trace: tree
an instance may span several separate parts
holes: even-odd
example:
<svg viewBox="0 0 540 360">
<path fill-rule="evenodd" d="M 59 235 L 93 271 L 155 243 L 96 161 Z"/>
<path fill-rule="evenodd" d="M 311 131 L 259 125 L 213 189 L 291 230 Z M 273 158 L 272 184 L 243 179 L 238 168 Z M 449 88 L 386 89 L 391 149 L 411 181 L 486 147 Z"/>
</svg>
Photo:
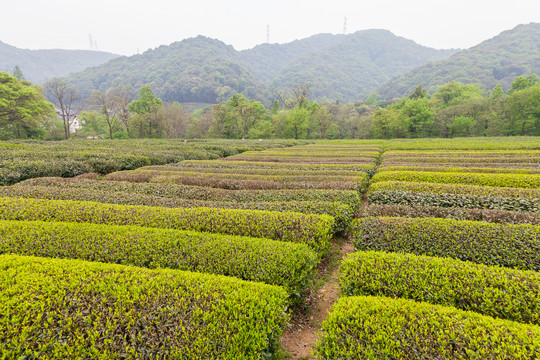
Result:
<svg viewBox="0 0 540 360">
<path fill-rule="evenodd" d="M 81 131 L 84 135 L 93 136 L 99 136 L 105 134 L 107 131 L 107 126 L 105 122 L 104 115 L 98 112 L 92 111 L 83 111 L 79 114 L 79 118 L 81 126 Z"/>
<path fill-rule="evenodd" d="M 136 114 L 132 121 L 131 127 L 136 131 L 138 137 L 142 138 L 147 137 L 154 138 L 163 136 L 163 117 L 160 111 L 163 105 L 163 101 L 155 96 L 152 91 L 150 85 L 143 85 L 139 91 L 139 98 L 129 104 L 128 109 L 131 112 Z"/>
<path fill-rule="evenodd" d="M 15 65 L 14 69 L 13 70 L 13 76 L 19 80 L 25 80 L 24 76 L 23 75 L 22 71 L 18 65 Z"/>
<path fill-rule="evenodd" d="M 51 103 L 53 103 L 63 122 L 65 139 L 70 138 L 70 131 L 82 108 L 82 102 L 80 101 L 80 97 L 76 90 L 68 83 L 64 80 L 58 78 L 54 78 L 45 82 L 44 87 L 47 98 Z"/>
<path fill-rule="evenodd" d="M 113 134 L 119 127 L 119 121 L 117 116 L 113 111 L 113 103 L 110 91 L 104 93 L 100 91 L 94 91 L 90 97 L 89 101 L 96 112 L 100 113 L 103 117 L 104 122 L 108 129 L 109 137 L 111 139 L 113 139 Z"/>
<path fill-rule="evenodd" d="M 139 91 L 139 98 L 128 105 L 128 110 L 134 113 L 142 115 L 149 114 L 156 111 L 161 107 L 163 103 L 161 99 L 157 98 L 152 91 L 150 85 L 143 85 Z"/>
<path fill-rule="evenodd" d="M 421 84 L 419 84 L 413 93 L 409 95 L 409 99 L 414 100 L 415 100 L 428 97 L 427 96 L 427 90 L 425 89 L 423 89 L 423 85 Z"/>
<path fill-rule="evenodd" d="M 54 106 L 45 100 L 44 95 L 40 87 L 32 86 L 30 82 L 21 81 L 5 72 L 0 72 L 0 126 L 7 137 L 26 138 L 43 136 L 44 128 L 48 122 L 55 118 Z"/>
<path fill-rule="evenodd" d="M 118 119 L 123 125 L 129 136 L 129 120 L 131 116 L 129 109 L 129 105 L 132 100 L 131 93 L 131 87 L 128 85 L 118 85 L 113 87 L 108 90 L 108 94 L 109 96 L 111 109 Z"/>
<path fill-rule="evenodd" d="M 163 107 L 160 111 L 164 119 L 164 136 L 167 138 L 181 138 L 185 137 L 186 133 L 186 125 L 189 117 L 182 107 L 180 103 L 176 102 L 171 103 L 165 103 Z"/>
<path fill-rule="evenodd" d="M 532 86 L 536 85 L 538 82 L 538 78 L 536 74 L 532 74 L 528 76 L 518 76 L 512 83 L 512 88 L 508 91 L 509 95 L 517 91 L 523 90 Z"/>
<path fill-rule="evenodd" d="M 464 84 L 460 82 L 450 82 L 439 87 L 433 97 L 436 101 L 439 108 L 443 108 L 454 105 L 458 104 L 466 100 L 474 98 L 478 98 L 482 96 L 483 90 L 479 88 L 477 84 Z"/>
<path fill-rule="evenodd" d="M 214 105 L 212 111 L 216 122 L 213 127 L 213 131 L 219 136 L 227 138 L 242 138 L 249 137 L 250 130 L 262 124 L 259 123 L 267 120 L 268 116 L 266 109 L 260 102 L 246 99 L 243 94 L 238 93 L 232 96 L 226 103 Z"/>
</svg>

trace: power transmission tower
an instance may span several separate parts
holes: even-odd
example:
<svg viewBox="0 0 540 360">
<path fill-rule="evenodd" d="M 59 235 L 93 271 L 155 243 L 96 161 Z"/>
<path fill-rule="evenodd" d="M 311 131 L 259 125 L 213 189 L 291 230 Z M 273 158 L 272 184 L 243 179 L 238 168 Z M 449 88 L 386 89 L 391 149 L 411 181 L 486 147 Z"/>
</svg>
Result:
<svg viewBox="0 0 540 360">
<path fill-rule="evenodd" d="M 91 34 L 89 34 L 89 50 L 93 50 L 93 39 Z"/>
<path fill-rule="evenodd" d="M 266 43 L 269 43 L 270 37 L 270 26 L 268 25 L 266 25 Z"/>
<path fill-rule="evenodd" d="M 345 16 L 344 18 L 343 33 L 345 35 L 347 35 L 347 17 Z"/>
</svg>

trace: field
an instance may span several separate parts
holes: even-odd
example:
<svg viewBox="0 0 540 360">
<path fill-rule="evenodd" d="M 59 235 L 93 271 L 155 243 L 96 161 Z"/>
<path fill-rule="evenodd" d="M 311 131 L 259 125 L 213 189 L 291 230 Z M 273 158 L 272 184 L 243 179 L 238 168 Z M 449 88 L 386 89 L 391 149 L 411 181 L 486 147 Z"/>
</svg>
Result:
<svg viewBox="0 0 540 360">
<path fill-rule="evenodd" d="M 474 138 L 445 140 L 365 141 L 212 141 L 184 142 L 159 140 L 42 143 L 14 142 L 0 144 L 2 186 L 0 190 L 0 260 L 2 284 L 0 291 L 0 353 L 3 358 L 68 358 L 135 359 L 140 358 L 303 359 L 530 359 L 540 357 L 540 140 L 533 138 Z"/>
</svg>

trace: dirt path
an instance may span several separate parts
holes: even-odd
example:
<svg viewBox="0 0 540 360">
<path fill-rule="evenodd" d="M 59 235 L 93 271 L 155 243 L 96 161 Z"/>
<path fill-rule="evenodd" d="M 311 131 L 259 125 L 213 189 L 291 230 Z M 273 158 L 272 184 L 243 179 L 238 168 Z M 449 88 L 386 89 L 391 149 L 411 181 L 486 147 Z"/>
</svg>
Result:
<svg viewBox="0 0 540 360">
<path fill-rule="evenodd" d="M 321 323 L 325 319 L 335 302 L 339 297 L 339 285 L 338 281 L 339 273 L 339 266 L 343 257 L 354 251 L 352 241 L 343 239 L 338 239 L 334 242 L 332 252 L 328 260 L 323 263 L 319 271 L 315 289 L 308 300 L 306 311 L 298 311 L 292 314 L 290 325 L 286 328 L 281 340 L 282 348 L 290 354 L 290 359 L 311 359 L 312 351 L 317 340 L 317 334 L 320 328 Z"/>
</svg>

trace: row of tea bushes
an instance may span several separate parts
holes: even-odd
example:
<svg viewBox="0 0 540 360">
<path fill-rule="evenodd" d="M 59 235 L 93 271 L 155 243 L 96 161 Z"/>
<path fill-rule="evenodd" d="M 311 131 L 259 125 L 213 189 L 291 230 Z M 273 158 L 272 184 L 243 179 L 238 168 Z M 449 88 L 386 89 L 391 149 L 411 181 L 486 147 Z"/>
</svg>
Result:
<svg viewBox="0 0 540 360">
<path fill-rule="evenodd" d="M 540 150 L 540 145 L 538 141 L 538 137 L 471 137 L 473 138 L 431 139 L 400 139 L 385 141 L 384 148 L 387 152 L 394 151 L 457 151 L 461 150 L 468 151 L 476 150 L 485 151 L 502 151 L 525 150 Z"/>
<path fill-rule="evenodd" d="M 358 216 L 365 217 L 398 217 L 421 218 L 432 217 L 459 220 L 481 221 L 493 223 L 514 224 L 523 224 L 540 225 L 540 213 L 501 210 L 483 209 L 474 209 L 455 207 L 425 206 L 388 205 L 369 205 L 364 207 L 362 212 Z"/>
<path fill-rule="evenodd" d="M 139 183 L 101 180 L 48 178 L 38 178 L 21 182 L 16 186 L 44 186 L 58 188 L 74 188 L 84 190 L 96 190 L 109 191 L 156 196 L 175 199 L 196 200 L 216 202 L 220 201 L 227 202 L 251 203 L 258 202 L 288 202 L 292 201 L 311 202 L 338 202 L 348 205 L 356 212 L 361 206 L 361 199 L 357 191 L 347 190 L 329 190 L 321 189 L 299 190 L 290 189 L 282 190 L 231 190 L 216 188 L 181 185 L 162 183 Z"/>
<path fill-rule="evenodd" d="M 487 209 L 494 209 L 511 211 L 540 212 L 540 198 L 538 189 L 530 189 L 472 186 L 470 185 L 448 184 L 416 183 L 408 182 L 387 181 L 372 184 L 367 195 L 369 204 L 392 205 L 423 206 Z"/>
<path fill-rule="evenodd" d="M 107 175 L 104 179 L 111 181 L 150 182 L 170 183 L 184 185 L 198 186 L 220 188 L 234 190 L 251 189 L 258 190 L 301 189 L 327 189 L 350 190 L 363 190 L 367 184 L 367 178 L 366 174 L 361 172 L 356 176 L 351 176 L 347 177 L 339 176 L 333 177 L 312 175 L 298 176 L 276 176 L 254 175 L 230 174 L 182 174 L 162 172 L 144 171 L 130 171 L 118 172 Z"/>
<path fill-rule="evenodd" d="M 124 192 L 118 192 L 90 189 L 82 191 L 78 188 L 65 187 L 59 188 L 52 186 L 27 186 L 0 187 L 0 197 L 11 197 L 39 199 L 89 201 L 111 204 L 130 205 L 140 205 L 173 208 L 188 208 L 201 207 L 231 209 L 244 209 L 285 212 L 295 212 L 309 214 L 329 215 L 335 218 L 334 233 L 342 233 L 347 229 L 355 213 L 349 205 L 337 202 L 296 201 L 278 202 L 232 202 L 216 201 L 194 200 L 156 196 Z"/>
<path fill-rule="evenodd" d="M 407 254 L 376 252 L 355 252 L 345 258 L 341 266 L 340 285 L 342 294 L 349 296 L 371 295 L 395 298 L 402 298 L 454 307 L 487 315 L 525 323 L 540 324 L 540 272 L 517 270 L 493 266 L 489 266 L 447 258 L 440 258 Z"/>
<path fill-rule="evenodd" d="M 501 174 L 505 173 L 518 174 L 540 174 L 540 168 L 531 169 L 511 168 L 476 167 L 459 167 L 437 166 L 409 165 L 386 165 L 379 167 L 379 171 L 409 171 L 432 172 L 440 172 L 463 173 L 496 173 Z"/>
<path fill-rule="evenodd" d="M 448 184 L 463 184 L 484 186 L 503 187 L 523 188 L 540 189 L 540 174 L 498 174 L 476 173 L 461 173 L 439 172 L 403 171 L 379 171 L 373 177 L 371 182 L 392 181 L 417 182 L 439 183 Z"/>
<path fill-rule="evenodd" d="M 453 308 L 407 300 L 367 296 L 369 297 L 343 297 L 338 300 L 329 316 L 324 322 L 322 328 L 322 335 L 316 347 L 318 359 L 440 359 L 537 359 L 540 354 L 540 327 L 536 325 L 522 324 L 511 321 L 499 319 Z"/>
<path fill-rule="evenodd" d="M 166 164 L 192 159 L 215 159 L 225 156 L 229 156 L 253 149 L 261 150 L 273 146 L 289 146 L 295 143 L 286 141 L 261 144 L 218 140 L 207 143 L 193 143 L 185 144 L 179 140 L 156 140 L 152 141 L 144 140 L 116 141 L 99 140 L 95 141 L 73 141 L 52 142 L 20 141 L 16 144 L 6 143 L 0 154 L 0 185 L 9 185 L 26 179 L 45 176 L 55 176 L 70 177 L 85 173 L 92 172 L 106 174 L 117 171 L 135 169 L 144 166 Z"/>
<path fill-rule="evenodd" d="M 11 255 L 0 255 L 0 297 L 2 305 L 0 311 L 1 357 L 7 359 L 141 359 L 190 358 L 250 359 L 267 357 L 274 352 L 286 322 L 287 293 L 279 287 L 220 276 L 165 269 L 149 269 L 74 260 L 37 258 Z"/>
<path fill-rule="evenodd" d="M 215 160 L 211 161 L 205 160 L 187 160 L 174 164 L 170 164 L 169 167 L 190 168 L 200 168 L 229 169 L 269 169 L 274 170 L 278 169 L 287 170 L 317 171 L 338 170 L 358 171 L 373 172 L 376 166 L 367 164 L 325 163 L 320 164 L 314 163 L 290 163 L 268 162 L 257 161 L 253 162 L 228 160 Z"/>
<path fill-rule="evenodd" d="M 127 205 L 117 205 L 88 202 L 61 200 L 51 200 L 8 198 L 0 198 L 0 219 L 11 220 L 29 220 L 56 221 L 103 224 L 112 225 L 134 225 L 148 227 L 212 232 L 224 234 L 265 238 L 306 244 L 323 256 L 329 249 L 329 241 L 333 234 L 334 218 L 326 215 L 315 215 L 287 212 L 276 212 L 252 210 L 221 209 L 215 208 L 169 208 Z"/>
<path fill-rule="evenodd" d="M 183 161 L 172 166 L 165 166 L 161 165 L 153 166 L 149 166 L 139 169 L 139 171 L 154 171 L 159 173 L 174 174 L 189 174 L 187 175 L 199 174 L 203 176 L 207 174 L 216 174 L 230 175 L 234 174 L 249 175 L 280 176 L 288 177 L 289 176 L 297 176 L 301 177 L 306 176 L 329 177 L 347 177 L 366 176 L 363 172 L 358 173 L 358 170 L 340 170 L 319 168 L 315 174 L 312 170 L 296 169 L 280 168 L 264 167 L 260 168 L 248 167 L 243 168 L 215 167 L 204 167 L 182 166 Z"/>
<path fill-rule="evenodd" d="M 262 282 L 269 284 L 283 286 L 294 299 L 301 299 L 311 284 L 318 262 L 318 257 L 307 245 L 256 238 L 185 231 L 127 226 L 75 223 L 28 221 L 12 221 L 0 220 L 0 254 L 6 253 L 58 258 L 68 258 L 153 268 L 167 268 L 231 276 L 247 280 Z"/>
<path fill-rule="evenodd" d="M 402 252 L 423 255 L 453 258 L 488 265 L 495 265 L 525 270 L 540 270 L 540 226 L 528 225 L 513 225 L 431 218 L 367 217 L 353 221 L 353 226 L 354 245 L 357 250 L 368 250 L 390 252 Z"/>
</svg>

